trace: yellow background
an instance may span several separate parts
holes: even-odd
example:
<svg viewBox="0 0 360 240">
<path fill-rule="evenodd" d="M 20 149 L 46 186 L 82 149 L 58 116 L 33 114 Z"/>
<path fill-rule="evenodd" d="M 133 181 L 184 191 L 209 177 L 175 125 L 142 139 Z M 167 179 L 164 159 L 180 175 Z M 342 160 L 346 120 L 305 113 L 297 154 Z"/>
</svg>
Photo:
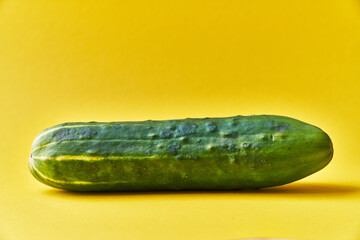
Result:
<svg viewBox="0 0 360 240">
<path fill-rule="evenodd" d="M 0 240 L 143 239 L 226 239 L 230 240 L 251 237 L 277 237 L 310 240 L 360 240 L 360 109 L 360 4 L 359 0 L 323 1 L 304 0 L 300 1 L 273 0 L 205 1 L 96 1 L 88 0 L 60 1 L 0 0 L 0 208 Z M 27 165 L 32 141 L 41 130 L 59 123 L 73 121 L 112 121 L 227 116 L 252 114 L 275 114 L 293 117 L 320 127 L 330 135 L 334 143 L 335 155 L 329 166 L 304 180 L 284 186 L 257 191 L 78 194 L 52 189 L 38 182 L 30 175 Z"/>
</svg>

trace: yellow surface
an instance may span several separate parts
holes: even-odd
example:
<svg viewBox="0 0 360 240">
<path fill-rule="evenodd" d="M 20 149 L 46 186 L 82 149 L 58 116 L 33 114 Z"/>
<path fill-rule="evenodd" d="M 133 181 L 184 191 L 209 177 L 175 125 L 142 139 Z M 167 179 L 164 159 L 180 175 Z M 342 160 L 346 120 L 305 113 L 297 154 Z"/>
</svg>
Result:
<svg viewBox="0 0 360 240">
<path fill-rule="evenodd" d="M 360 4 L 359 0 L 327 1 L 280 1 L 242 1 L 92 1 L 88 0 L 62 1 L 32 1 L 0 0 L 0 136 L 0 240 L 162 239 L 207 239 L 237 239 L 255 237 L 290 238 L 309 240 L 360 240 L 360 145 Z M 38 182 L 30 175 L 27 166 L 32 141 L 41 130 L 59 123 L 71 121 L 111 121 L 247 115 L 264 113 L 290 116 L 319 126 L 329 134 L 334 142 L 335 154 L 332 163 L 318 173 L 296 183 L 258 191 L 78 194 L 52 189 Z"/>
</svg>

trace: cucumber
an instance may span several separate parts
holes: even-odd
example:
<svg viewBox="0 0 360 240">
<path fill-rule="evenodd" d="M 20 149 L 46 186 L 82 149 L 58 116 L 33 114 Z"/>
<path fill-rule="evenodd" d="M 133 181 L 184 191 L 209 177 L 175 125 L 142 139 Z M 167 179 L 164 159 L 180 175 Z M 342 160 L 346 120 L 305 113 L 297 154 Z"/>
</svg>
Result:
<svg viewBox="0 0 360 240">
<path fill-rule="evenodd" d="M 51 127 L 41 132 L 33 142 L 29 165 L 30 171 L 40 182 L 56 188 L 78 191 L 141 191 L 164 190 L 222 190 L 271 187 L 289 183 L 305 177 L 325 167 L 333 157 L 333 146 L 329 136 L 319 128 L 289 117 L 268 115 L 253 115 L 218 118 L 191 118 L 176 120 L 125 122 L 83 122 L 65 123 Z"/>
</svg>

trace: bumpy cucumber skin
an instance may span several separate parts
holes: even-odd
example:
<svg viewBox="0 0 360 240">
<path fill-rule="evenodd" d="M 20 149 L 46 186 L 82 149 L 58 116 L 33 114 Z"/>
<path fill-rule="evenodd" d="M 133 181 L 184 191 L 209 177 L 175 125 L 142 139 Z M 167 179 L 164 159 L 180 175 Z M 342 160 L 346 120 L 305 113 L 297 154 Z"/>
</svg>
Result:
<svg viewBox="0 0 360 240">
<path fill-rule="evenodd" d="M 332 159 L 333 151 L 332 143 L 328 135 L 319 128 L 295 119 L 281 116 L 262 115 L 220 118 L 187 119 L 158 121 L 124 122 L 100 123 L 96 122 L 80 123 L 64 123 L 45 130 L 39 134 L 33 143 L 29 166 L 31 173 L 41 182 L 56 188 L 78 191 L 140 191 L 163 190 L 221 190 L 251 188 L 259 188 L 282 185 L 301 179 L 324 168 Z"/>
</svg>

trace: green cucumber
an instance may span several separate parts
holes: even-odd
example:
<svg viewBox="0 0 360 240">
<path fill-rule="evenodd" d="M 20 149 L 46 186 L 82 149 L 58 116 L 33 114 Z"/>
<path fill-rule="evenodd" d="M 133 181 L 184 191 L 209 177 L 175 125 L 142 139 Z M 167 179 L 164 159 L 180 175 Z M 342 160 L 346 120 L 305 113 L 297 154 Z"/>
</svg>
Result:
<svg viewBox="0 0 360 240">
<path fill-rule="evenodd" d="M 192 118 L 176 120 L 127 122 L 78 122 L 61 124 L 42 131 L 34 140 L 29 161 L 29 168 L 34 177 L 43 183 L 56 188 L 78 191 L 140 191 L 163 190 L 220 190 L 269 187 L 289 183 L 305 177 L 325 167 L 333 157 L 332 143 L 328 135 L 319 128 L 295 119 L 282 116 L 260 115 L 220 118 Z"/>
</svg>

